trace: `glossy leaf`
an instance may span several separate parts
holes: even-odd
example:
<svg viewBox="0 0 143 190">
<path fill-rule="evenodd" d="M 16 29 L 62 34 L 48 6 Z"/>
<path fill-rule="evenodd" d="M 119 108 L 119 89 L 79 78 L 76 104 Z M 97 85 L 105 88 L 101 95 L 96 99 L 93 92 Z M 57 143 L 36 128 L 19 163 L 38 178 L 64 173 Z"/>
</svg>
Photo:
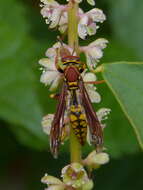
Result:
<svg viewBox="0 0 143 190">
<path fill-rule="evenodd" d="M 103 76 L 107 83 L 109 87 L 115 96 L 121 107 L 126 116 L 133 127 L 140 145 L 143 148 L 143 119 L 142 115 L 143 111 L 143 97 L 142 99 L 143 91 L 143 87 L 142 83 L 143 77 L 143 63 L 121 62 L 116 62 L 118 63 L 103 64 L 104 71 L 103 72 Z M 125 126 L 121 126 L 119 127 L 126 128 L 126 126 Z"/>
</svg>

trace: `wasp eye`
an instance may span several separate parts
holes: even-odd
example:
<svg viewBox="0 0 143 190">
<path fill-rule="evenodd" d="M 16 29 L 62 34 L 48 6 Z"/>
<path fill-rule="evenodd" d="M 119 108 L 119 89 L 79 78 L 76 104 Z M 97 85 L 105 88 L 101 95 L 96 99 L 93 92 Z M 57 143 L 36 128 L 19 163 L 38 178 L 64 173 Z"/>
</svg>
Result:
<svg viewBox="0 0 143 190">
<path fill-rule="evenodd" d="M 60 73 L 64 73 L 64 71 L 60 68 L 58 68 L 58 70 Z"/>
<path fill-rule="evenodd" d="M 81 73 L 85 70 L 82 68 L 80 68 L 79 71 Z"/>
</svg>

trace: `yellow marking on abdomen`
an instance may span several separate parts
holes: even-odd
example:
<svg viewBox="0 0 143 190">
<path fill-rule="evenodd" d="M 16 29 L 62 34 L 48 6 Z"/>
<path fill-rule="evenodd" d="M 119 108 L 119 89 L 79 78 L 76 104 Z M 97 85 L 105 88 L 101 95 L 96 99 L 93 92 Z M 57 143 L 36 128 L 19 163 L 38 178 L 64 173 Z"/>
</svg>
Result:
<svg viewBox="0 0 143 190">
<path fill-rule="evenodd" d="M 77 137 L 79 141 L 82 145 L 84 144 L 86 140 L 87 130 L 87 125 L 86 118 L 85 114 L 82 113 L 81 106 L 79 105 L 75 105 L 77 106 L 72 105 L 70 108 L 70 122 L 75 134 Z"/>
</svg>

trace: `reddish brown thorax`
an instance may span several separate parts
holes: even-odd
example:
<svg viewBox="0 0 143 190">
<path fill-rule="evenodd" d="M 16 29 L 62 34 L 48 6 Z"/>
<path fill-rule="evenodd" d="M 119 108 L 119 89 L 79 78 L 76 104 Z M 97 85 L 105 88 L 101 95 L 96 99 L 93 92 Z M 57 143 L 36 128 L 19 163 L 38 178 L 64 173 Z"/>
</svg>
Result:
<svg viewBox="0 0 143 190">
<path fill-rule="evenodd" d="M 76 67 L 70 66 L 69 66 L 65 69 L 64 73 L 65 77 L 66 78 L 68 82 L 74 82 L 78 80 L 79 79 L 79 75 L 80 75 Z"/>
</svg>

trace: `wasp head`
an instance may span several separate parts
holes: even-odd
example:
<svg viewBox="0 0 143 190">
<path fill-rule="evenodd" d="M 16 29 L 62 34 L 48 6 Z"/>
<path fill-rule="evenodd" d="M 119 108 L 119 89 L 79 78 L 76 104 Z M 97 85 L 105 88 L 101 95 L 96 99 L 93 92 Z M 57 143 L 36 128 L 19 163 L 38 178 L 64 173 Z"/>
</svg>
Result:
<svg viewBox="0 0 143 190">
<path fill-rule="evenodd" d="M 64 72 L 67 68 L 68 67 L 74 67 L 79 71 L 77 72 L 82 73 L 85 69 L 85 64 L 81 62 L 80 63 L 80 58 L 77 56 L 65 56 L 67 57 L 62 57 L 61 59 L 61 63 L 59 64 L 58 69 L 60 72 Z"/>
<path fill-rule="evenodd" d="M 82 73 L 86 67 L 85 64 L 80 61 L 80 57 L 78 56 L 73 55 L 67 48 L 62 46 L 61 48 L 57 49 L 56 64 L 56 66 L 59 72 L 64 73 L 64 72 L 67 68 L 68 67 L 70 66 L 75 67 L 77 68 L 78 72 Z M 58 61 L 59 60 L 61 61 Z"/>
</svg>

